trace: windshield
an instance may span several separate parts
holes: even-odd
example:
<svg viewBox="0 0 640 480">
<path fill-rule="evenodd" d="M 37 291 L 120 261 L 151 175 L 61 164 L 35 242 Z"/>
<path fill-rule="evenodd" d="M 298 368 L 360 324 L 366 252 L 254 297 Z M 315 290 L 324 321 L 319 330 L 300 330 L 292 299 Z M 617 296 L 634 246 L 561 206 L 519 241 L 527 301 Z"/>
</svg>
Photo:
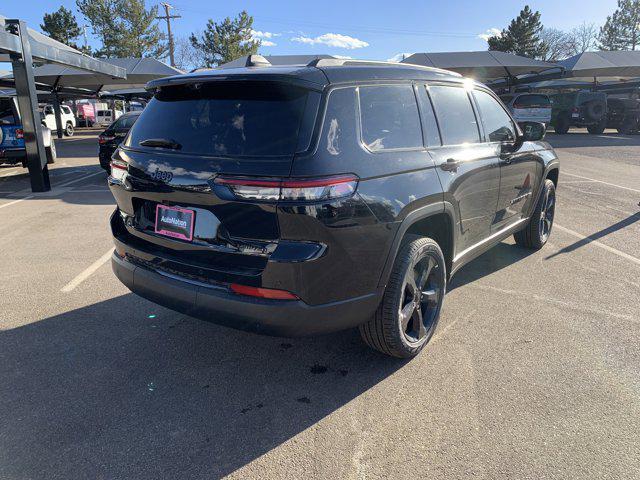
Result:
<svg viewBox="0 0 640 480">
<path fill-rule="evenodd" d="M 14 101 L 10 98 L 0 98 L 0 124 L 6 124 L 12 125 L 16 123 L 14 115 Z"/>
<path fill-rule="evenodd" d="M 158 92 L 143 112 L 133 128 L 125 145 L 138 148 L 142 141 L 159 139 L 168 140 L 180 146 L 181 153 L 221 156 L 277 156 L 292 155 L 296 149 L 299 129 L 305 106 L 308 90 L 287 84 L 256 82 L 232 83 L 213 83 L 195 84 L 167 87 Z"/>
<path fill-rule="evenodd" d="M 549 99 L 546 95 L 532 94 L 522 95 L 517 98 L 515 102 L 515 106 L 522 108 L 539 108 L 550 107 L 551 103 Z"/>
</svg>

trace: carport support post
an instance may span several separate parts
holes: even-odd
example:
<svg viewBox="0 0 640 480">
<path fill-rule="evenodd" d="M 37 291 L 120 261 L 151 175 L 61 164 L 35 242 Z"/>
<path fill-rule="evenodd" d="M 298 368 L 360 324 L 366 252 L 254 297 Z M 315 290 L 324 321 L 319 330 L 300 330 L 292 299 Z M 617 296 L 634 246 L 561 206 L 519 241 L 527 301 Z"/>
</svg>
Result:
<svg viewBox="0 0 640 480">
<path fill-rule="evenodd" d="M 30 176 L 31 187 L 33 192 L 41 192 L 51 190 L 46 154 L 42 136 L 42 131 L 38 107 L 36 90 L 33 72 L 33 63 L 26 25 L 23 21 L 6 19 L 6 23 L 14 33 L 19 36 L 23 55 L 11 54 L 12 66 L 19 109 L 21 114 L 28 168 Z"/>
<path fill-rule="evenodd" d="M 57 91 L 53 91 L 53 98 L 52 102 L 54 110 L 57 129 L 57 135 L 58 139 L 63 138 L 63 130 L 61 110 L 59 98 Z"/>
</svg>

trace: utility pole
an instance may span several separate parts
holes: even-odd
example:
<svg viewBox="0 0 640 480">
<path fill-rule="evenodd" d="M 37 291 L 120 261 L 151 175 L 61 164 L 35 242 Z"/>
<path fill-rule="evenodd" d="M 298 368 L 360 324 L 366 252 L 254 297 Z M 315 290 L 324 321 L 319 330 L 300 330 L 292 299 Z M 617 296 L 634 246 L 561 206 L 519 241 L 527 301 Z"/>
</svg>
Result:
<svg viewBox="0 0 640 480">
<path fill-rule="evenodd" d="M 167 25 L 168 37 L 169 49 L 170 63 L 172 67 L 175 67 L 174 54 L 174 45 L 173 38 L 171 30 L 171 19 L 177 19 L 182 17 L 179 15 L 170 15 L 168 10 L 173 8 L 171 4 L 165 3 L 161 3 L 165 10 L 165 16 L 160 16 L 156 18 L 162 21 L 162 19 L 166 20 Z"/>
</svg>

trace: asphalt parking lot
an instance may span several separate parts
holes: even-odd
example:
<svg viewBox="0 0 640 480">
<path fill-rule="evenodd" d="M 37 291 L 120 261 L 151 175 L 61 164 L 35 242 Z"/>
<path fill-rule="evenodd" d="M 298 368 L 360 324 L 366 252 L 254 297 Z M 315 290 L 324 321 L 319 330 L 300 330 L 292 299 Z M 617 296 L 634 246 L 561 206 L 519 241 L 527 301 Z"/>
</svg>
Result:
<svg viewBox="0 0 640 480">
<path fill-rule="evenodd" d="M 0 478 L 5 479 L 244 478 L 341 478 L 623 479 L 640 478 L 640 168 L 640 137 L 608 133 L 594 137 L 580 131 L 563 136 L 547 135 L 562 160 L 555 229 L 546 248 L 532 254 L 508 240 L 462 269 L 452 281 L 437 333 L 423 354 L 410 362 L 391 360 L 365 348 L 356 332 L 296 340 L 258 336 L 219 327 L 161 308 L 128 292 L 113 276 L 108 260 L 112 244 L 107 223 L 114 204 L 97 161 L 95 131 L 58 141 L 58 162 L 50 172 L 54 191 L 31 195 L 23 169 L 0 167 L 0 238 L 3 244 L 0 307 Z"/>
</svg>

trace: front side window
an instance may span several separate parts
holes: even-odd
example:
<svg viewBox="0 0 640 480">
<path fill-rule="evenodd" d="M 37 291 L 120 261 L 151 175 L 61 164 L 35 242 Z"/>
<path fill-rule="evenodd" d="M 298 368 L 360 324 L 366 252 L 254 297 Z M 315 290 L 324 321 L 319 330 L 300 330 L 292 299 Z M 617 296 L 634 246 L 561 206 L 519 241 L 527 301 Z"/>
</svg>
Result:
<svg viewBox="0 0 640 480">
<path fill-rule="evenodd" d="M 369 150 L 376 151 L 395 149 L 403 149 L 422 148 L 423 144 L 419 113 L 412 85 L 395 85 L 393 86 L 380 86 L 360 87 L 359 92 L 362 130 L 362 139 Z"/>
<path fill-rule="evenodd" d="M 434 85 L 429 87 L 429 92 L 431 96 L 439 123 L 441 135 L 444 145 L 456 145 L 468 143 L 479 143 L 480 139 L 478 127 L 475 115 L 467 92 L 463 87 L 453 86 Z"/>
<path fill-rule="evenodd" d="M 487 137 L 490 142 L 509 142 L 515 140 L 515 129 L 512 120 L 497 100 L 487 92 L 480 90 L 474 92 Z"/>
</svg>

